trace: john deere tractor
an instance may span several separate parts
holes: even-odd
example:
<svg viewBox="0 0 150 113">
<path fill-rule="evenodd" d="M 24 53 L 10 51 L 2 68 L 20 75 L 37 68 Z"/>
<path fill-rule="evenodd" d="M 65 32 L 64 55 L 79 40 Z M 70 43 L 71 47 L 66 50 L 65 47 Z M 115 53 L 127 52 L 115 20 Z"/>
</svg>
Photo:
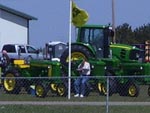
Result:
<svg viewBox="0 0 150 113">
<path fill-rule="evenodd" d="M 76 42 L 72 43 L 71 48 L 71 76 L 76 78 L 79 74 L 76 69 L 82 58 L 86 59 L 90 62 L 92 71 L 91 74 L 91 78 L 89 82 L 91 88 L 87 89 L 93 89 L 99 92 L 99 94 L 104 95 L 108 94 L 106 89 L 107 81 L 109 79 L 109 96 L 115 93 L 119 93 L 122 96 L 129 96 L 134 97 L 139 95 L 139 85 L 143 84 L 148 85 L 150 84 L 150 79 L 146 78 L 138 79 L 142 75 L 150 75 L 150 63 L 141 62 L 139 54 L 141 50 L 136 47 L 122 44 L 110 44 L 111 40 L 113 36 L 113 32 L 110 28 L 110 26 L 96 25 L 86 25 L 78 28 L 78 36 Z M 14 62 L 8 66 L 3 75 L 4 79 L 2 81 L 3 86 L 6 93 L 14 93 L 18 94 L 21 91 L 22 87 L 28 92 L 31 86 L 35 86 L 35 93 L 37 97 L 45 97 L 50 90 L 60 96 L 66 96 L 68 87 L 68 62 L 69 53 L 68 48 L 61 54 L 60 61 L 56 60 L 51 60 L 47 59 L 39 60 L 31 60 L 28 65 L 24 60 L 14 60 Z M 71 83 L 73 83 L 75 79 L 71 79 Z M 148 87 L 148 94 L 150 91 Z M 131 77 L 125 77 L 130 75 Z M 133 78 L 132 76 L 137 76 Z M 73 87 L 70 88 L 73 89 Z"/>
<path fill-rule="evenodd" d="M 114 32 L 112 31 L 110 26 L 98 25 L 85 25 L 85 26 L 78 28 L 78 36 L 76 42 L 71 44 L 71 55 L 72 67 L 75 67 L 73 63 L 81 58 L 88 59 L 89 61 L 92 65 L 92 71 L 91 76 L 100 76 L 98 77 L 105 76 L 110 76 L 109 93 L 110 96 L 114 93 L 118 93 L 123 96 L 138 96 L 139 94 L 139 83 L 142 84 L 146 81 L 147 84 L 149 84 L 149 80 L 148 79 L 141 81 L 140 79 L 130 78 L 121 77 L 115 78 L 115 76 L 123 76 L 144 75 L 150 75 L 150 71 L 146 70 L 150 67 L 150 64 L 147 64 L 139 61 L 140 57 L 139 55 L 141 50 L 133 46 L 122 44 L 110 44 L 111 41 L 114 34 Z M 107 94 L 106 87 L 106 78 L 101 78 L 94 81 L 95 86 L 98 90 L 100 94 L 104 94 L 105 95 Z M 68 61 L 69 52 L 67 48 L 62 55 L 60 59 L 61 63 L 63 67 L 67 67 Z M 77 76 L 75 75 L 71 74 L 73 75 L 71 76 Z"/>
<path fill-rule="evenodd" d="M 3 87 L 5 92 L 11 94 L 19 94 L 24 88 L 27 93 L 30 93 L 31 88 L 34 88 L 35 92 L 35 95 L 38 97 L 44 97 L 47 95 L 48 91 L 50 91 L 60 96 L 64 96 L 66 95 L 66 91 L 63 83 L 63 79 L 59 78 L 62 77 L 62 67 L 59 61 L 59 53 L 63 51 L 67 46 L 63 43 L 57 42 L 59 43 L 53 43 L 55 42 L 46 44 L 46 58 L 42 60 L 31 60 L 29 63 L 22 59 L 14 60 L 12 61 L 4 67 L 4 65 L 7 60 L 7 58 L 4 63 L 2 61 L 2 75 L 3 79 L 0 82 L 2 83 L 0 83 Z"/>
</svg>

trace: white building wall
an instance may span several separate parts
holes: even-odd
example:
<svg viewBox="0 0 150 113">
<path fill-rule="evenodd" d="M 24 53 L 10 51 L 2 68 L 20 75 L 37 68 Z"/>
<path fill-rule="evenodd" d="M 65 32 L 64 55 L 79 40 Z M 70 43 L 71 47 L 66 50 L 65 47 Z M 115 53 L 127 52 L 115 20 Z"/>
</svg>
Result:
<svg viewBox="0 0 150 113">
<path fill-rule="evenodd" d="M 0 10 L 0 51 L 3 45 L 4 44 L 8 43 L 12 43 L 27 44 L 28 40 L 28 20 L 27 20 L 16 15 L 14 15 L 10 13 L 6 12 L 2 10 Z"/>
</svg>

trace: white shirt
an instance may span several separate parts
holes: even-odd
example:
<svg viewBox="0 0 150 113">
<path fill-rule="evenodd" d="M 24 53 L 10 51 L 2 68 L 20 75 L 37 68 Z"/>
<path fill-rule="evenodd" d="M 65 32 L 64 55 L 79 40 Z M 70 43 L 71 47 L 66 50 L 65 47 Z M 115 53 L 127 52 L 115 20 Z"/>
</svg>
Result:
<svg viewBox="0 0 150 113">
<path fill-rule="evenodd" d="M 90 63 L 85 61 L 83 65 L 83 61 L 78 67 L 78 69 L 81 70 L 83 75 L 90 75 L 91 72 Z M 82 65 L 82 66 L 81 67 L 81 65 Z"/>
</svg>

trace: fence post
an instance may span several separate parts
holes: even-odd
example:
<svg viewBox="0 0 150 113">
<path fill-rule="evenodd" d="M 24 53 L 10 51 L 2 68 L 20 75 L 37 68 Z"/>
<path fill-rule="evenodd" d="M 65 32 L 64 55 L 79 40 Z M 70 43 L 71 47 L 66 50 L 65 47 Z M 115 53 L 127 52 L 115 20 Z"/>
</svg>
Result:
<svg viewBox="0 0 150 113">
<path fill-rule="evenodd" d="M 106 98 L 106 113 L 109 113 L 109 76 L 106 76 L 107 82 L 107 92 L 106 95 L 107 93 Z"/>
<path fill-rule="evenodd" d="M 0 66 L 0 86 L 2 83 L 2 70 Z"/>
</svg>

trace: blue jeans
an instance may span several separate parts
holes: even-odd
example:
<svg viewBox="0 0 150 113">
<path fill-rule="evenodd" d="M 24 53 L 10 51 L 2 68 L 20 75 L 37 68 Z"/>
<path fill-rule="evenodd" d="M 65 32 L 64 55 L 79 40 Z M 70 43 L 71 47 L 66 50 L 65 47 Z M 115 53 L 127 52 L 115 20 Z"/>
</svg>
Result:
<svg viewBox="0 0 150 113">
<path fill-rule="evenodd" d="M 89 80 L 89 76 L 85 76 L 81 75 L 75 80 L 74 85 L 75 93 L 78 94 L 79 94 L 85 95 L 86 91 L 85 93 L 87 82 Z"/>
</svg>

